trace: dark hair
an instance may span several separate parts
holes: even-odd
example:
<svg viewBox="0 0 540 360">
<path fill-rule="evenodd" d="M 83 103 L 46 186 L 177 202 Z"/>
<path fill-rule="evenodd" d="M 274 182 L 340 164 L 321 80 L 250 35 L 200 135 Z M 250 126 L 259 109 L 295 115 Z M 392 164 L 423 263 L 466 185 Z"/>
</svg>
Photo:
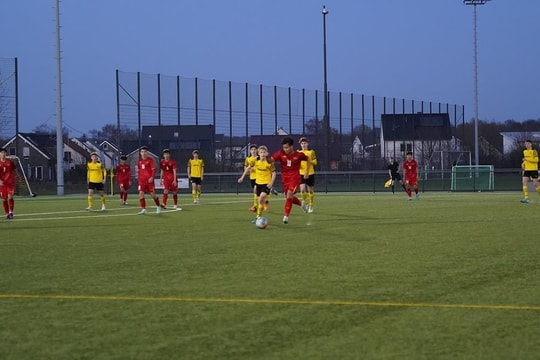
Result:
<svg viewBox="0 0 540 360">
<path fill-rule="evenodd" d="M 405 154 L 408 155 L 413 155 L 412 151 L 409 151 Z"/>
<path fill-rule="evenodd" d="M 170 153 L 170 150 L 167 148 L 162 151 L 163 155 L 165 153 Z"/>
<path fill-rule="evenodd" d="M 193 149 L 192 154 L 196 154 L 194 153 L 199 154 L 199 151 L 198 150 L 194 150 Z"/>
<path fill-rule="evenodd" d="M 138 150 L 147 150 L 148 152 L 148 147 L 147 146 L 143 146 Z"/>
<path fill-rule="evenodd" d="M 120 160 L 127 160 L 127 156 L 125 155 L 121 155 L 120 158 Z"/>
<path fill-rule="evenodd" d="M 288 136 L 284 138 L 283 137 L 282 144 L 283 145 L 288 144 L 286 145 L 292 146 L 294 144 L 294 140 L 290 137 Z"/>
<path fill-rule="evenodd" d="M 299 143 L 304 142 L 309 142 L 307 138 L 308 137 L 302 137 L 299 139 Z"/>
<path fill-rule="evenodd" d="M 0 148 L 0 152 L 6 152 L 8 151 L 4 148 Z"/>
</svg>

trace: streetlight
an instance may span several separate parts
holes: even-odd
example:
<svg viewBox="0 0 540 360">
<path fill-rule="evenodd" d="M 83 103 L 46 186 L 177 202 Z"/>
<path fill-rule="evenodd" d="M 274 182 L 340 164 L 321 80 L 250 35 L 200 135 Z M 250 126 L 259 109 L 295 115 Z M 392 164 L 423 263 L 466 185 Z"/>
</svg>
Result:
<svg viewBox="0 0 540 360">
<path fill-rule="evenodd" d="M 323 87 L 324 97 L 324 108 L 323 123 L 326 127 L 326 163 L 327 170 L 330 170 L 330 151 L 329 147 L 330 139 L 330 130 L 328 108 L 328 100 L 327 77 L 327 67 L 326 44 L 326 15 L 328 14 L 328 10 L 326 8 L 324 4 L 322 9 L 323 21 L 323 69 L 324 83 Z"/>
<path fill-rule="evenodd" d="M 473 12 L 474 44 L 474 85 L 474 112 L 475 116 L 474 121 L 474 129 L 475 151 L 475 165 L 479 166 L 479 152 L 478 119 L 478 72 L 477 43 L 477 5 L 482 5 L 486 4 L 489 0 L 463 0 L 465 5 L 474 5 Z"/>
</svg>

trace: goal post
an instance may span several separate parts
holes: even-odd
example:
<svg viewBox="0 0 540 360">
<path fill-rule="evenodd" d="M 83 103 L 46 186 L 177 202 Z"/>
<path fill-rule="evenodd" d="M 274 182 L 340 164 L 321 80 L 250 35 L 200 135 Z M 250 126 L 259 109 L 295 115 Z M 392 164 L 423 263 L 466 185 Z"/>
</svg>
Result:
<svg viewBox="0 0 540 360">
<path fill-rule="evenodd" d="M 451 191 L 494 191 L 494 169 L 493 165 L 477 165 L 461 166 L 457 165 L 452 167 L 451 186 Z"/>
<path fill-rule="evenodd" d="M 14 176 L 15 180 L 15 194 L 19 196 L 28 196 L 35 197 L 37 194 L 32 191 L 24 168 L 20 160 L 17 156 L 8 156 L 8 158 L 15 162 L 16 168 Z"/>
</svg>

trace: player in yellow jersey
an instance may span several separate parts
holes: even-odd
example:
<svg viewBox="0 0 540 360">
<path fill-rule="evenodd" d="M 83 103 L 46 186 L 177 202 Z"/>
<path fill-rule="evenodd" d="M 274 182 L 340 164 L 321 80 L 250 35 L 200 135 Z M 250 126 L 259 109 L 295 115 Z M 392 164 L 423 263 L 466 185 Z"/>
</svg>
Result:
<svg viewBox="0 0 540 360">
<path fill-rule="evenodd" d="M 255 181 L 256 177 L 256 170 L 252 167 L 249 171 L 250 176 L 250 180 L 251 186 L 253 190 L 253 205 L 248 209 L 252 212 L 257 212 L 258 197 L 256 191 L 256 185 Z M 258 152 L 256 144 L 251 144 L 249 148 L 250 156 L 246 157 L 244 163 L 244 170 L 249 167 L 251 163 L 257 159 L 257 152 Z M 272 194 L 277 195 L 277 191 L 272 188 L 271 187 L 270 192 L 267 196 L 264 206 L 264 211 L 268 210 L 269 201 L 268 201 Z"/>
<path fill-rule="evenodd" d="M 195 149 L 192 153 L 193 158 L 188 160 L 187 170 L 187 174 L 191 184 L 192 190 L 192 196 L 194 204 L 199 204 L 201 193 L 202 187 L 202 183 L 204 176 L 204 161 L 199 158 L 199 151 Z"/>
<path fill-rule="evenodd" d="M 305 137 L 301 137 L 299 141 L 301 148 L 299 151 L 303 153 L 311 159 L 311 164 L 308 170 L 309 177 L 307 179 L 302 176 L 306 173 L 307 161 L 302 161 L 300 167 L 299 176 L 301 176 L 301 181 L 300 188 L 302 200 L 302 208 L 307 210 L 310 214 L 313 212 L 314 191 L 315 179 L 315 174 L 314 165 L 317 165 L 317 159 L 315 151 L 309 148 L 309 140 Z"/>
<path fill-rule="evenodd" d="M 276 172 L 274 162 L 271 158 L 267 148 L 264 144 L 257 149 L 258 156 L 255 161 L 250 162 L 249 166 L 244 171 L 240 178 L 238 179 L 238 183 L 242 183 L 246 174 L 254 169 L 256 174 L 255 182 L 256 192 L 258 199 L 256 217 L 252 222 L 255 223 L 257 218 L 261 217 L 268 194 L 270 194 L 276 177 Z"/>
<path fill-rule="evenodd" d="M 523 171 L 522 186 L 524 198 L 520 201 L 523 203 L 530 203 L 529 198 L 528 183 L 531 179 L 536 192 L 540 195 L 540 189 L 538 181 L 538 167 L 539 159 L 537 150 L 533 149 L 531 140 L 526 140 L 524 144 L 526 148 L 523 150 L 522 167 Z"/>
<path fill-rule="evenodd" d="M 101 211 L 106 211 L 106 199 L 105 195 L 104 186 L 106 179 L 107 173 L 105 168 L 98 158 L 98 154 L 96 152 L 92 152 L 90 156 L 91 160 L 87 164 L 87 171 L 88 193 L 87 199 L 88 203 L 86 210 L 91 211 L 93 210 L 93 199 L 94 191 L 98 191 L 100 195 L 101 203 Z"/>
</svg>

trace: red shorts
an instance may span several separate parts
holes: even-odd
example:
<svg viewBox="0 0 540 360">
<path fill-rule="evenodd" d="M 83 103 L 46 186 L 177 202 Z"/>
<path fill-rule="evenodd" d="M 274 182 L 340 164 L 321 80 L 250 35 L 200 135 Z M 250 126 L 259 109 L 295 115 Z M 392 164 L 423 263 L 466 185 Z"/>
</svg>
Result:
<svg viewBox="0 0 540 360">
<path fill-rule="evenodd" d="M 167 190 L 175 192 L 178 191 L 178 185 L 173 183 L 173 179 L 163 179 L 163 186 L 164 190 Z"/>
<path fill-rule="evenodd" d="M 0 197 L 3 199 L 7 199 L 9 195 L 14 195 L 15 189 L 15 188 L 14 184 L 2 184 L 4 185 L 0 185 Z"/>
<path fill-rule="evenodd" d="M 124 181 L 119 181 L 118 184 L 119 187 L 122 188 L 127 191 L 130 187 L 130 181 L 128 180 Z"/>
<path fill-rule="evenodd" d="M 138 186 L 138 190 L 139 192 L 150 193 L 155 193 L 155 186 L 154 182 L 149 183 L 147 182 L 140 182 Z"/>
<path fill-rule="evenodd" d="M 405 183 L 406 185 L 415 186 L 418 184 L 418 180 L 417 176 L 407 176 L 405 179 Z"/>
<path fill-rule="evenodd" d="M 290 191 L 293 193 L 297 193 L 296 192 L 299 187 L 301 180 L 300 175 L 296 175 L 298 176 L 284 178 L 282 179 L 282 183 L 283 193 L 285 194 Z"/>
</svg>

